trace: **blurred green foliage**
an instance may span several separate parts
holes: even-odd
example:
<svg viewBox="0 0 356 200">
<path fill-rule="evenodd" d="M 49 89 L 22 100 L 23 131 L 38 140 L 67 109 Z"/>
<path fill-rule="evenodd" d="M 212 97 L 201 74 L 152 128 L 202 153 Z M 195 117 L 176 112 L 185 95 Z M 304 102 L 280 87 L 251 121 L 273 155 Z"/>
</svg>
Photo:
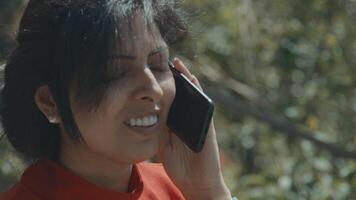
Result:
<svg viewBox="0 0 356 200">
<path fill-rule="evenodd" d="M 181 52 L 180 56 L 188 62 L 203 65 L 212 65 L 215 69 L 227 74 L 235 80 L 248 86 L 259 94 L 258 101 L 267 103 L 266 109 L 274 115 L 284 117 L 297 126 L 308 131 L 312 136 L 322 141 L 335 144 L 345 151 L 356 151 L 356 40 L 356 0 L 337 0 L 333 1 L 317 0 L 281 1 L 235 0 L 214 1 L 210 0 L 191 0 L 178 3 L 184 11 L 191 27 L 191 38 Z M 327 150 L 321 149 L 313 143 L 272 129 L 269 124 L 247 115 L 242 115 L 237 119 L 231 117 L 231 112 L 218 106 L 215 119 L 220 146 L 225 178 L 233 194 L 243 199 L 356 199 L 356 161 L 332 156 Z M 0 144 L 0 188 L 5 187 L 17 179 L 24 166 L 4 139 Z M 205 68 L 194 69 L 198 75 Z"/>
</svg>

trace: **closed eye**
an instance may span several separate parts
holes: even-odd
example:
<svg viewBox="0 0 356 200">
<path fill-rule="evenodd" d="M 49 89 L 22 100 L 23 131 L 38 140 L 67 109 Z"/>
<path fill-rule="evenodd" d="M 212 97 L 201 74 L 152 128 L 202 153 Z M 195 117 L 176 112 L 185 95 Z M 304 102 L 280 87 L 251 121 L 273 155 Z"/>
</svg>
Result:
<svg viewBox="0 0 356 200">
<path fill-rule="evenodd" d="M 150 65 L 150 69 L 154 71 L 161 72 L 168 72 L 169 70 L 168 64 L 167 66 L 160 64 L 158 65 Z"/>
<path fill-rule="evenodd" d="M 126 77 L 127 73 L 127 71 L 122 71 L 119 73 L 112 74 L 105 78 L 102 82 L 102 83 L 106 84 L 110 84 L 116 81 L 118 81 L 122 80 Z"/>
</svg>

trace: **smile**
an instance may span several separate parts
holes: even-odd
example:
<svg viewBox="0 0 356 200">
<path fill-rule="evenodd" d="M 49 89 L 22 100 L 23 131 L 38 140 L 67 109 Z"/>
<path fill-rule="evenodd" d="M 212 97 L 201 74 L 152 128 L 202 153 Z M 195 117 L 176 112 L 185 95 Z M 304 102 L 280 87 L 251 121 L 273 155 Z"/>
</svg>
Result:
<svg viewBox="0 0 356 200">
<path fill-rule="evenodd" d="M 156 125 L 158 121 L 158 115 L 149 115 L 151 116 L 147 116 L 140 118 L 132 118 L 124 122 L 129 126 L 134 127 L 150 127 Z"/>
</svg>

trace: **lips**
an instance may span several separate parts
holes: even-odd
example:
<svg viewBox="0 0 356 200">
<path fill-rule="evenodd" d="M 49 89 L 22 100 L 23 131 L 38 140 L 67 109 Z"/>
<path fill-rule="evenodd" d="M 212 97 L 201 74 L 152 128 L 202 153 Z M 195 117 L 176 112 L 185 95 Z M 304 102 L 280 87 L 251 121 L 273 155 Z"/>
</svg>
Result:
<svg viewBox="0 0 356 200">
<path fill-rule="evenodd" d="M 153 111 L 147 112 L 139 114 L 137 114 L 131 117 L 124 121 L 125 126 L 133 132 L 138 133 L 137 135 L 140 135 L 141 138 L 146 139 L 159 134 L 161 130 L 161 126 L 162 118 L 160 111 L 161 110 L 155 110 Z"/>
<path fill-rule="evenodd" d="M 133 127 L 149 127 L 155 125 L 157 122 L 158 124 L 158 115 L 156 114 L 154 115 L 150 115 L 138 118 L 132 118 L 126 121 L 125 120 L 125 124 L 130 126 Z"/>
<path fill-rule="evenodd" d="M 155 125 L 147 127 L 134 127 L 126 125 L 127 128 L 133 133 L 132 135 L 136 138 L 141 140 L 145 140 L 155 138 L 161 133 L 161 127 L 160 123 L 156 123 Z"/>
</svg>

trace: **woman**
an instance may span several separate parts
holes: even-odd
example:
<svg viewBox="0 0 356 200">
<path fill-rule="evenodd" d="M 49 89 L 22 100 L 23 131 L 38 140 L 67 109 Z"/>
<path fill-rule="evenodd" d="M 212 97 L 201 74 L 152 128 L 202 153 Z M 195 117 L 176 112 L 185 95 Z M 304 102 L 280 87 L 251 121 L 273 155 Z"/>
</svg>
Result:
<svg viewBox="0 0 356 200">
<path fill-rule="evenodd" d="M 220 166 L 214 126 L 211 124 L 203 151 L 197 154 L 190 151 L 166 126 L 167 114 L 175 95 L 175 88 L 173 76 L 168 66 L 169 58 L 169 47 L 184 40 L 187 33 L 186 28 L 174 10 L 172 2 L 142 0 L 123 1 L 117 0 L 45 0 L 43 1 L 30 1 L 21 22 L 17 47 L 8 61 L 5 73 L 5 87 L 3 93 L 4 107 L 1 113 L 4 130 L 12 145 L 19 151 L 36 162 L 25 171 L 19 183 L 3 194 L 0 198 L 6 200 L 31 199 L 231 199 L 230 193 L 224 182 Z M 179 59 L 174 59 L 174 66 L 200 87 L 198 81 L 187 69 Z M 142 162 L 157 154 L 162 164 L 151 164 Z"/>
</svg>

